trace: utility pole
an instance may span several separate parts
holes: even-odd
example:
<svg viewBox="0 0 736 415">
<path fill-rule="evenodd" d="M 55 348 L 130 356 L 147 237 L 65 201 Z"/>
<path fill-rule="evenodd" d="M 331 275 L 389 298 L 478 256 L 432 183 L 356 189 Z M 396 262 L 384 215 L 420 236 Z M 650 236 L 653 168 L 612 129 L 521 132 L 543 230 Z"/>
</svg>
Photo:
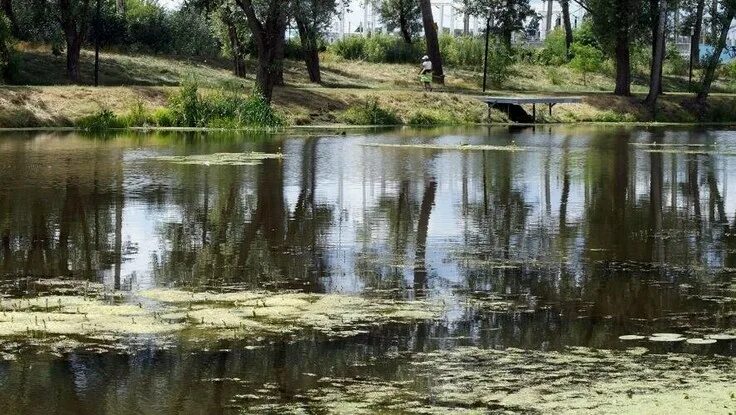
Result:
<svg viewBox="0 0 736 415">
<path fill-rule="evenodd" d="M 488 60 L 489 45 L 490 29 L 490 16 L 486 18 L 485 41 L 484 61 L 483 72 L 483 83 L 482 90 L 485 94 L 487 87 L 487 82 Z"/>
</svg>

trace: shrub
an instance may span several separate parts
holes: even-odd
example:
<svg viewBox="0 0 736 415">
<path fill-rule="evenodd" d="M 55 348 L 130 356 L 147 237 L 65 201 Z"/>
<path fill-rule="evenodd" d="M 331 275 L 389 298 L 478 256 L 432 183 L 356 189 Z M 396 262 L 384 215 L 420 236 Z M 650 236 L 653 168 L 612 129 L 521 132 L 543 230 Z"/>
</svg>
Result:
<svg viewBox="0 0 736 415">
<path fill-rule="evenodd" d="M 128 113 L 121 121 L 124 125 L 131 127 L 134 126 L 143 126 L 148 125 L 151 118 L 142 101 L 138 100 L 131 107 Z"/>
<path fill-rule="evenodd" d="M 407 124 L 414 126 L 433 126 L 444 125 L 459 124 L 451 119 L 442 112 L 435 110 L 421 109 L 412 113 L 407 120 Z"/>
<path fill-rule="evenodd" d="M 150 117 L 152 121 L 156 126 L 163 127 L 170 127 L 175 126 L 175 118 L 172 112 L 169 108 L 157 108 L 152 112 Z"/>
<path fill-rule="evenodd" d="M 544 64 L 551 65 L 561 65 L 567 62 L 565 36 L 564 29 L 557 28 L 549 33 L 545 39 L 543 48 L 540 54 L 540 59 Z"/>
<path fill-rule="evenodd" d="M 199 95 L 197 81 L 187 80 L 182 85 L 178 93 L 170 99 L 169 107 L 171 120 L 173 125 L 187 127 L 236 128 L 267 128 L 278 127 L 284 124 L 282 117 L 275 113 L 272 108 L 261 94 L 253 93 L 249 96 L 242 93 L 240 89 L 232 85 L 226 85 L 214 93 L 206 97 Z"/>
<path fill-rule="evenodd" d="M 345 36 L 332 44 L 329 49 L 336 55 L 346 59 L 353 60 L 364 59 L 365 53 L 364 55 L 365 39 L 361 36 Z"/>
<path fill-rule="evenodd" d="M 587 74 L 593 72 L 599 71 L 603 67 L 604 58 L 603 53 L 597 48 L 592 46 L 574 43 L 572 49 L 574 56 L 570 63 L 571 67 L 582 74 L 584 85 L 587 85 Z"/>
<path fill-rule="evenodd" d="M 124 124 L 110 109 L 104 108 L 94 114 L 84 117 L 78 121 L 77 125 L 81 128 L 91 131 L 101 131 L 113 128 L 120 128 L 124 127 Z"/>
<path fill-rule="evenodd" d="M 375 98 L 369 98 L 364 103 L 353 106 L 347 109 L 343 115 L 343 120 L 349 124 L 358 125 L 396 125 L 401 124 L 401 121 L 393 111 L 380 107 Z"/>
<path fill-rule="evenodd" d="M 12 50 L 11 27 L 10 22 L 4 14 L 0 10 L 0 81 L 2 80 L 9 81 L 12 77 L 14 70 L 16 69 L 14 64 L 15 62 Z"/>
<path fill-rule="evenodd" d="M 678 51 L 676 47 L 669 47 L 666 52 L 665 59 L 665 71 L 670 74 L 675 75 L 684 76 L 688 74 L 689 68 L 689 61 Z"/>
<path fill-rule="evenodd" d="M 559 68 L 554 66 L 547 68 L 547 75 L 549 80 L 552 85 L 560 85 L 564 83 L 564 77 Z"/>
<path fill-rule="evenodd" d="M 496 41 L 489 45 L 488 64 L 488 79 L 492 85 L 499 87 L 509 78 L 512 72 L 512 66 L 514 62 L 511 52 L 500 42 Z"/>
<path fill-rule="evenodd" d="M 445 63 L 451 66 L 474 68 L 479 68 L 483 65 L 484 41 L 483 37 L 463 36 L 453 37 L 447 34 L 442 34 L 439 39 L 440 43 L 440 48 Z"/>
</svg>

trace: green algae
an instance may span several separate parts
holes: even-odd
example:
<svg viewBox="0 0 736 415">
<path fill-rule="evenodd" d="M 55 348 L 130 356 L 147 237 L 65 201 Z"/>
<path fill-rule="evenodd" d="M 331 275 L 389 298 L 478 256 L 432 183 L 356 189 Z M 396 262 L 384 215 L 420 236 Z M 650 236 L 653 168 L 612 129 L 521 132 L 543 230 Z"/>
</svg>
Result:
<svg viewBox="0 0 736 415">
<path fill-rule="evenodd" d="M 409 149 L 442 150 L 465 151 L 507 151 L 511 152 L 524 151 L 528 151 L 532 149 L 529 147 L 516 146 L 515 144 L 503 146 L 495 145 L 473 145 L 469 144 L 451 145 L 429 144 L 394 144 L 370 143 L 361 145 L 368 147 L 386 148 Z"/>
<path fill-rule="evenodd" d="M 261 335 L 276 334 L 294 334 L 307 329 L 332 337 L 345 337 L 363 333 L 376 325 L 390 323 L 404 323 L 438 318 L 444 310 L 442 304 L 426 301 L 405 301 L 382 299 L 371 299 L 355 296 L 336 294 L 314 294 L 294 292 L 243 291 L 222 293 L 159 289 L 155 289 L 124 297 L 121 293 L 96 293 L 92 295 L 43 295 L 31 298 L 5 299 L 0 302 L 0 338 L 18 340 L 65 336 L 106 341 L 142 336 L 157 337 L 179 334 L 184 334 L 193 338 L 237 338 L 254 339 Z"/>
<path fill-rule="evenodd" d="M 323 377 L 296 402 L 280 404 L 268 400 L 270 389 L 251 395 L 248 401 L 243 401 L 243 413 L 324 413 L 347 414 L 398 413 L 442 414 L 447 413 L 472 414 L 503 413 L 669 413 L 675 408 L 682 413 L 726 412 L 736 404 L 736 360 L 732 358 L 691 355 L 649 354 L 643 347 L 620 351 L 600 350 L 579 347 L 550 352 L 509 348 L 502 350 L 466 346 L 447 350 L 419 353 L 401 361 L 395 377 L 384 379 L 367 376 L 341 378 Z"/>
<path fill-rule="evenodd" d="M 175 156 L 161 156 L 153 158 L 155 160 L 169 162 L 177 164 L 194 165 L 205 165 L 203 166 L 218 165 L 251 166 L 261 164 L 262 161 L 268 159 L 282 159 L 283 155 L 279 153 L 246 152 L 248 153 L 220 153 L 197 155 Z"/>
</svg>

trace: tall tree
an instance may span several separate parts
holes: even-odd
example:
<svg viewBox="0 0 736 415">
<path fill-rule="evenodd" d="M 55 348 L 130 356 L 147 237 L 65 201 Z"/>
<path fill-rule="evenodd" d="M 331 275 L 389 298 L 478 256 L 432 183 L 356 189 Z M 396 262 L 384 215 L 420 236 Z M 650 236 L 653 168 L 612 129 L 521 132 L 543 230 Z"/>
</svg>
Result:
<svg viewBox="0 0 736 415">
<path fill-rule="evenodd" d="M 283 67 L 283 60 L 285 44 L 285 34 L 287 26 L 290 2 L 286 0 L 235 0 L 245 15 L 256 47 L 258 60 L 256 74 L 256 86 L 267 101 L 271 102 L 274 86 L 282 81 Z"/>
<path fill-rule="evenodd" d="M 643 0 L 620 0 L 616 1 L 604 0 L 581 0 L 581 4 L 592 17 L 593 27 L 596 36 L 604 47 L 613 52 L 616 64 L 615 95 L 626 96 L 631 95 L 631 44 L 640 37 L 643 30 L 647 25 L 645 13 L 641 13 L 644 5 Z"/>
<path fill-rule="evenodd" d="M 662 75 L 663 63 L 665 55 L 665 30 L 667 23 L 667 17 L 668 11 L 667 4 L 667 0 L 652 0 L 658 7 L 651 10 L 652 14 L 656 16 L 657 23 L 655 24 L 656 30 L 653 37 L 653 52 L 650 75 L 650 86 L 649 93 L 645 101 L 650 105 L 655 106 L 658 97 L 661 93 L 662 89 Z M 657 13 L 654 13 L 656 9 Z"/>
<path fill-rule="evenodd" d="M 705 0 L 697 0 L 696 11 L 694 17 L 693 27 L 691 41 L 690 54 L 694 64 L 700 64 L 700 45 L 702 34 L 702 28 L 705 5 Z"/>
<path fill-rule="evenodd" d="M 433 76 L 436 83 L 444 84 L 444 76 L 442 64 L 442 57 L 440 51 L 436 23 L 435 25 L 430 0 L 419 0 L 420 8 L 422 15 L 423 25 L 425 36 L 427 54 L 432 62 Z"/>
<path fill-rule="evenodd" d="M 88 26 L 90 19 L 90 4 L 89 0 L 59 0 L 60 23 L 65 36 L 66 46 L 66 66 L 68 78 L 74 83 L 80 83 L 80 54 L 82 45 L 88 32 Z"/>
<path fill-rule="evenodd" d="M 10 22 L 12 34 L 17 36 L 18 31 L 16 19 L 14 11 L 13 6 L 12 0 L 0 0 L 0 12 L 4 13 Z"/>
<path fill-rule="evenodd" d="M 319 56 L 319 42 L 322 35 L 330 26 L 332 18 L 336 14 L 338 3 L 336 0 L 295 0 L 294 5 L 295 11 L 294 16 L 299 33 L 304 59 L 311 83 L 321 83 L 321 78 Z"/>
<path fill-rule="evenodd" d="M 411 44 L 415 34 L 419 32 L 421 25 L 420 21 L 421 11 L 417 0 L 381 0 L 378 6 L 381 21 L 386 25 L 388 30 L 393 30 L 398 28 L 405 43 Z"/>
<path fill-rule="evenodd" d="M 562 12 L 562 17 L 565 33 L 565 40 L 567 60 L 571 58 L 571 50 L 574 39 L 573 38 L 573 32 L 570 15 L 569 0 L 559 0 L 561 6 Z"/>
<path fill-rule="evenodd" d="M 719 35 L 712 54 L 708 59 L 700 90 L 696 97 L 696 103 L 700 105 L 705 105 L 711 89 L 712 84 L 715 79 L 715 74 L 717 67 L 720 62 L 722 53 L 725 47 L 729 31 L 733 20 L 736 15 L 736 0 L 723 0 L 722 5 L 723 10 L 716 13 L 712 18 L 713 24 L 720 26 L 719 29 Z"/>
</svg>

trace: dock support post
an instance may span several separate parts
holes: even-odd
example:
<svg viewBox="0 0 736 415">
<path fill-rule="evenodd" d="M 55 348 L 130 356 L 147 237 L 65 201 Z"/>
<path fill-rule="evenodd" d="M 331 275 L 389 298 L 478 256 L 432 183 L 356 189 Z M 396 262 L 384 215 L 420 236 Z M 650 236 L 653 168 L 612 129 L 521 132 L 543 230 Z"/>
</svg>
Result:
<svg viewBox="0 0 736 415">
<path fill-rule="evenodd" d="M 536 123 L 536 103 L 533 103 L 532 106 L 533 106 L 532 111 L 533 109 L 533 122 Z"/>
</svg>

